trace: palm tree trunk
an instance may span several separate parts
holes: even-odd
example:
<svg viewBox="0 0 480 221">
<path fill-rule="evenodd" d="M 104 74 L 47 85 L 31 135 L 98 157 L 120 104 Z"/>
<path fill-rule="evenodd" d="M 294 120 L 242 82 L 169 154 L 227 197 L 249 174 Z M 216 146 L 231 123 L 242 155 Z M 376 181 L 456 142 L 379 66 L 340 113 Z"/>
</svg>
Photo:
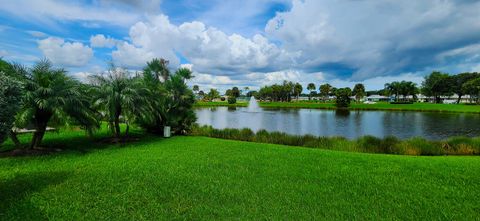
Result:
<svg viewBox="0 0 480 221">
<path fill-rule="evenodd" d="M 119 117 L 116 117 L 114 123 L 114 134 L 115 138 L 119 138 L 120 136 L 120 126 Z"/>
<path fill-rule="evenodd" d="M 456 103 L 459 104 L 461 100 L 462 94 L 461 96 L 459 93 L 458 98 Z"/>
<path fill-rule="evenodd" d="M 128 137 L 129 131 L 129 124 L 128 123 L 126 124 L 125 137 Z"/>
<path fill-rule="evenodd" d="M 43 139 L 44 135 L 46 131 L 46 124 L 41 124 L 43 125 L 39 125 L 33 135 L 32 142 L 30 148 L 33 149 L 34 149 L 40 146 L 41 142 Z"/>
<path fill-rule="evenodd" d="M 10 135 L 11 140 L 12 140 L 15 145 L 16 148 L 18 149 L 22 147 L 22 146 L 19 140 L 15 131 L 11 130 L 9 135 Z"/>
</svg>

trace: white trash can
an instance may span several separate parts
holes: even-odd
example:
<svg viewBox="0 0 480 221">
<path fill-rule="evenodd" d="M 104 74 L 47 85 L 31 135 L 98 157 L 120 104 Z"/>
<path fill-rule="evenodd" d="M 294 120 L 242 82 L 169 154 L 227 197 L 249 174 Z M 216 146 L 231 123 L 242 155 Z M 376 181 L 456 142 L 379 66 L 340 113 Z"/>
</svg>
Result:
<svg viewBox="0 0 480 221">
<path fill-rule="evenodd" d="M 169 126 L 164 126 L 164 137 L 167 138 L 171 137 L 171 127 Z"/>
</svg>

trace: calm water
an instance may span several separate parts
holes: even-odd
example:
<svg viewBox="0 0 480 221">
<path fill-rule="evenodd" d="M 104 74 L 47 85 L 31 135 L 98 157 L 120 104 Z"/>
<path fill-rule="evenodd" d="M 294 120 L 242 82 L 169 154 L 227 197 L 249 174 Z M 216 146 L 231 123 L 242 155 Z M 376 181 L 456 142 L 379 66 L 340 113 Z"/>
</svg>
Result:
<svg viewBox="0 0 480 221">
<path fill-rule="evenodd" d="M 279 131 L 291 134 L 311 134 L 319 136 L 341 136 L 349 138 L 355 138 L 365 135 L 373 135 L 378 137 L 382 137 L 392 135 L 402 138 L 407 138 L 417 136 L 424 137 L 430 139 L 441 139 L 453 136 L 463 135 L 466 136 L 480 136 L 480 114 L 462 114 L 440 113 L 414 112 L 368 111 L 346 111 L 340 112 L 332 110 L 294 109 L 264 109 L 260 108 L 254 112 L 249 111 L 248 108 L 239 108 L 217 107 L 215 108 L 200 108 L 196 110 L 198 119 L 197 122 L 201 125 L 211 125 L 215 128 L 249 128 L 255 131 L 262 129 L 269 131 Z"/>
</svg>

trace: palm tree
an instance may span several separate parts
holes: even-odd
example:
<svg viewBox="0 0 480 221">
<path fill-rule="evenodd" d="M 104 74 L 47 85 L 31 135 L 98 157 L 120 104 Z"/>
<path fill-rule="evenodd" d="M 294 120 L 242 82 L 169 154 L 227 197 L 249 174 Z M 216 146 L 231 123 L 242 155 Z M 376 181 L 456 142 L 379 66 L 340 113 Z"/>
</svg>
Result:
<svg viewBox="0 0 480 221">
<path fill-rule="evenodd" d="M 366 94 L 364 85 L 360 83 L 355 85 L 353 90 L 352 93 L 355 97 L 357 102 L 359 102 L 365 95 Z"/>
<path fill-rule="evenodd" d="M 314 90 L 315 92 L 316 88 L 314 83 L 309 83 L 307 86 L 307 90 L 311 91 L 310 92 L 309 96 L 309 100 L 311 100 L 311 96 Z"/>
<path fill-rule="evenodd" d="M 94 106 L 101 110 L 108 121 L 115 138 L 119 139 L 121 135 L 120 122 L 121 118 L 126 123 L 127 127 L 125 132 L 125 136 L 128 136 L 129 124 L 141 118 L 147 118 L 151 117 L 152 108 L 149 101 L 150 95 L 149 91 L 140 81 L 130 78 L 129 73 L 125 70 L 121 68 L 117 68 L 112 65 L 111 69 L 107 72 L 100 75 L 91 76 L 92 86 L 92 93 L 94 96 Z"/>
<path fill-rule="evenodd" d="M 66 70 L 53 68 L 52 64 L 47 60 L 42 60 L 34 65 L 33 69 L 21 72 L 27 73 L 25 85 L 25 95 L 24 93 L 21 109 L 17 116 L 16 126 L 24 126 L 30 124 L 34 125 L 35 131 L 29 148 L 36 148 L 40 146 L 48 125 L 56 126 L 60 126 L 70 122 L 71 123 L 82 125 L 85 129 L 92 130 L 99 125 L 94 111 L 90 107 L 88 97 L 84 96 L 85 94 L 79 82 L 66 75 Z"/>
<path fill-rule="evenodd" d="M 389 83 L 385 84 L 385 88 L 390 94 L 394 94 L 395 96 L 395 101 L 398 101 L 398 97 L 400 93 L 401 89 L 401 83 L 396 81 Z"/>
<path fill-rule="evenodd" d="M 169 78 L 170 72 L 168 68 L 169 61 L 164 59 L 160 59 L 154 58 L 152 61 L 148 62 L 147 61 L 147 66 L 145 67 L 144 72 L 148 72 L 152 73 L 155 77 L 155 79 L 160 80 L 163 82 L 164 82 Z"/>
<path fill-rule="evenodd" d="M 297 101 L 299 100 L 299 96 L 303 90 L 303 88 L 301 84 L 297 83 L 294 85 L 294 93 L 297 99 Z"/>
<path fill-rule="evenodd" d="M 199 88 L 199 86 L 198 85 L 194 85 L 193 87 L 193 91 L 197 94 L 198 94 Z"/>
<path fill-rule="evenodd" d="M 327 100 L 332 89 L 332 86 L 329 84 L 327 83 L 320 86 L 320 94 L 323 98 L 324 102 L 325 101 Z"/>
<path fill-rule="evenodd" d="M 180 68 L 165 82 L 166 96 L 164 105 L 165 107 L 164 126 L 170 125 L 175 131 L 179 131 L 181 133 L 185 133 L 196 120 L 195 112 L 193 110 L 193 105 L 195 101 L 194 95 L 185 82 L 192 78 L 192 72 L 188 69 L 184 68 Z"/>
</svg>

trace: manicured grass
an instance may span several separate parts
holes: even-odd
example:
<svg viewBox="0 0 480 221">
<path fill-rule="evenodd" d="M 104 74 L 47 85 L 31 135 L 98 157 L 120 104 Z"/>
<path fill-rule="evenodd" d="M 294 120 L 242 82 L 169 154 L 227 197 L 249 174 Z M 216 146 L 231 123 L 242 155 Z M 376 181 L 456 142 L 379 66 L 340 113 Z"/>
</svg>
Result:
<svg viewBox="0 0 480 221">
<path fill-rule="evenodd" d="M 44 219 L 77 220 L 201 220 L 246 220 L 274 219 L 279 220 L 323 219 L 328 220 L 374 219 L 429 220 L 475 220 L 480 216 L 480 157 L 417 157 L 341 152 L 224 140 L 201 137 L 176 137 L 167 139 L 145 136 L 141 141 L 124 145 L 107 145 L 96 143 L 84 139 L 81 132 L 48 134 L 45 145 L 66 143 L 71 150 L 60 154 L 38 157 L 8 158 L 0 159 L 0 220 L 40 220 Z"/>
<path fill-rule="evenodd" d="M 380 110 L 403 111 L 417 111 L 440 112 L 451 112 L 474 113 L 480 113 L 480 106 L 476 105 L 454 104 L 439 104 L 425 103 L 403 104 L 392 104 L 384 102 L 380 102 L 375 104 L 368 104 L 358 103 L 352 102 L 349 109 L 354 110 Z M 334 103 L 308 102 L 301 102 L 259 102 L 260 107 L 271 108 L 298 108 L 321 109 L 336 109 L 335 105 Z M 230 105 L 226 102 L 197 102 L 196 106 L 200 107 L 217 106 L 238 106 L 240 107 L 247 106 L 247 103 L 241 103 L 233 105 Z"/>
</svg>

